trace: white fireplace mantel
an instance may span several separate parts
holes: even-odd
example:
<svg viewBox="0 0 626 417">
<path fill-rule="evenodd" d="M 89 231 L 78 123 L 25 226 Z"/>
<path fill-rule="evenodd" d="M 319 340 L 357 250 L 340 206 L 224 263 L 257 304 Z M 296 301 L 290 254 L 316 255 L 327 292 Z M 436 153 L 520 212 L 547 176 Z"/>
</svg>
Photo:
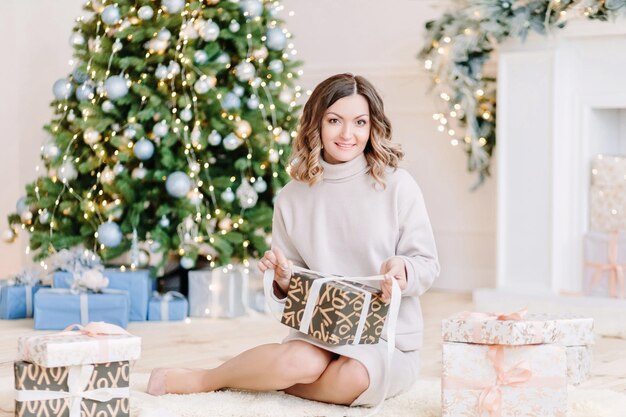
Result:
<svg viewBox="0 0 626 417">
<path fill-rule="evenodd" d="M 512 40 L 502 45 L 499 51 L 497 110 L 497 204 L 498 216 L 496 290 L 477 290 L 474 297 L 478 304 L 491 298 L 500 299 L 505 294 L 528 298 L 532 295 L 548 299 L 564 292 L 580 292 L 582 272 L 582 237 L 588 229 L 588 198 L 590 161 L 595 154 L 626 154 L 626 20 L 622 19 L 615 23 L 597 22 L 577 22 L 546 37 L 532 36 L 524 43 Z"/>
</svg>

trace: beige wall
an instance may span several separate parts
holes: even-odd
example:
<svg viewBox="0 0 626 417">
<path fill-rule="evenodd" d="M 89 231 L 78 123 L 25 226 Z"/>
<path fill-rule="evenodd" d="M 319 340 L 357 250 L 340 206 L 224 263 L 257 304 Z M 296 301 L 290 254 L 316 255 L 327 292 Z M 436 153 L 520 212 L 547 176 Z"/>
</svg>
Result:
<svg viewBox="0 0 626 417">
<path fill-rule="evenodd" d="M 301 85 L 307 90 L 331 74 L 348 71 L 366 76 L 378 87 L 383 96 L 389 116 L 394 124 L 395 139 L 403 144 L 407 155 L 405 165 L 421 186 L 429 209 L 438 245 L 442 267 L 442 274 L 436 285 L 442 288 L 465 289 L 492 284 L 495 272 L 495 181 L 491 180 L 477 192 L 468 191 L 474 180 L 465 170 L 465 157 L 463 151 L 451 147 L 447 139 L 436 131 L 431 114 L 440 109 L 438 100 L 427 92 L 428 80 L 415 57 L 422 43 L 422 29 L 425 21 L 437 17 L 440 13 L 431 6 L 436 1 L 400 0 L 386 2 L 367 0 L 286 0 L 283 15 L 287 18 L 300 59 L 305 61 Z M 0 65 L 0 79 L 6 80 L 3 86 L 4 100 L 0 101 L 0 121 L 3 127 L 1 138 L 0 168 L 4 179 L 4 198 L 0 203 L 0 230 L 5 229 L 5 215 L 13 209 L 15 201 L 23 192 L 23 185 L 34 178 L 40 146 L 45 136 L 41 128 L 51 115 L 48 105 L 52 98 L 51 87 L 53 82 L 67 73 L 71 50 L 67 41 L 75 18 L 79 16 L 82 2 L 77 0 L 34 1 L 2 0 L 0 4 L 0 47 L 4 56 L 15 56 L 15 64 L 4 62 Z M 1 245 L 0 276 L 19 270 L 28 261 L 23 252 L 25 240 L 20 245 Z M 287 17 L 289 11 L 295 11 L 294 17 Z"/>
</svg>

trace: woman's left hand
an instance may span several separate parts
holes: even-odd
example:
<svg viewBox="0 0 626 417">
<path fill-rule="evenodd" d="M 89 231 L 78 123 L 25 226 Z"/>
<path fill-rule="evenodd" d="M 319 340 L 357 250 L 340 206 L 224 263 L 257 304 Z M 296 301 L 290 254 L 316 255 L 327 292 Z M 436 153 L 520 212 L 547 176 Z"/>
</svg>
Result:
<svg viewBox="0 0 626 417">
<path fill-rule="evenodd" d="M 387 303 L 391 301 L 392 279 L 396 280 L 399 286 L 400 290 L 404 290 L 407 286 L 407 278 L 406 274 L 405 263 L 402 258 L 392 257 L 387 260 L 381 265 L 380 272 L 385 277 L 381 284 L 382 296 L 382 300 Z"/>
</svg>

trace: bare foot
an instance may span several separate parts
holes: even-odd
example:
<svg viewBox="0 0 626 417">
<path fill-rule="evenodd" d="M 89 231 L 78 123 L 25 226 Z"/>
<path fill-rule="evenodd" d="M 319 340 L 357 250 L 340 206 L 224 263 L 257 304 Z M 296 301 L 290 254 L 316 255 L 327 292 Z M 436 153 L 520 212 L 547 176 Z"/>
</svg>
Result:
<svg viewBox="0 0 626 417">
<path fill-rule="evenodd" d="M 148 385 L 147 392 L 152 395 L 177 394 L 186 394 L 204 392 L 208 392 L 206 381 L 207 371 L 202 369 L 170 368 L 157 368 L 152 371 Z"/>
</svg>

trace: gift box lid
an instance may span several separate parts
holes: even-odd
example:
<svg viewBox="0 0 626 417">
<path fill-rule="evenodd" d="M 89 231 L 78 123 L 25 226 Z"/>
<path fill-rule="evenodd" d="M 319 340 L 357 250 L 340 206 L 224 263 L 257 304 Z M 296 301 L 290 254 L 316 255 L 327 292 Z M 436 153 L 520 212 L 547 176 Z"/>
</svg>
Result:
<svg viewBox="0 0 626 417">
<path fill-rule="evenodd" d="M 522 345 L 553 343 L 565 346 L 577 346 L 593 344 L 593 319 L 574 315 L 538 314 L 528 314 L 524 311 L 515 313 L 497 315 L 499 314 L 462 312 L 442 321 L 442 333 L 444 341 L 483 344 Z"/>
<path fill-rule="evenodd" d="M 84 326 L 74 325 L 62 332 L 44 335 L 23 336 L 18 339 L 18 354 L 20 360 L 28 361 L 44 367 L 54 367 L 104 363 L 137 360 L 141 355 L 141 338 L 133 335 L 118 326 L 101 322 L 93 322 Z"/>
</svg>

